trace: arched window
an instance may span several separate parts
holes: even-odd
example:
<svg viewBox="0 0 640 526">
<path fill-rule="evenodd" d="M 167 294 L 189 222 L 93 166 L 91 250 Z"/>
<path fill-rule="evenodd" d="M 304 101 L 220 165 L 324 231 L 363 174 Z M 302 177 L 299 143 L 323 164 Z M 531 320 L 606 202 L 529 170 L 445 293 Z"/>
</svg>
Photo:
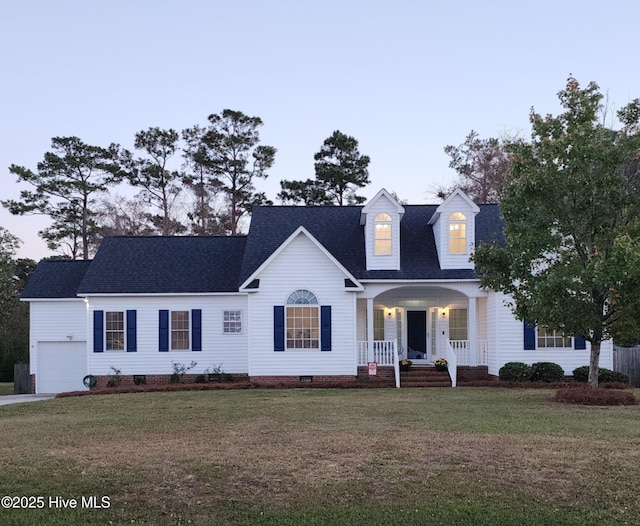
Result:
<svg viewBox="0 0 640 526">
<path fill-rule="evenodd" d="M 459 212 L 454 212 L 449 217 L 449 252 L 452 254 L 466 254 L 467 250 L 467 229 L 466 216 Z"/>
<path fill-rule="evenodd" d="M 290 294 L 287 300 L 286 311 L 286 346 L 287 350 L 306 350 L 319 349 L 320 339 L 319 316 L 319 307 L 317 297 L 310 290 L 300 289 Z"/>
<path fill-rule="evenodd" d="M 374 255 L 392 255 L 392 219 L 387 213 L 379 213 L 374 220 L 374 227 L 375 231 L 374 236 Z"/>
</svg>

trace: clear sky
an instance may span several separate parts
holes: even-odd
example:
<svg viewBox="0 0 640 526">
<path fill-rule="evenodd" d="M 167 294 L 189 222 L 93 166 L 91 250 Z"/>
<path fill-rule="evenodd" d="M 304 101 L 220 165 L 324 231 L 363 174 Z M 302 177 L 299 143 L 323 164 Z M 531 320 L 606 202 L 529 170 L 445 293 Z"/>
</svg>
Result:
<svg viewBox="0 0 640 526">
<path fill-rule="evenodd" d="M 639 38 L 640 3 L 636 0 L 436 1 L 422 0 L 325 0 L 316 3 L 299 0 L 3 0 L 0 14 L 0 199 L 18 198 L 20 187 L 7 169 L 13 163 L 35 169 L 54 136 L 77 136 L 89 144 L 104 146 L 114 142 L 131 149 L 135 132 L 154 126 L 177 129 L 206 124 L 206 117 L 227 108 L 262 118 L 261 142 L 279 150 L 269 179 L 255 185 L 274 200 L 281 180 L 313 178 L 313 155 L 336 128 L 358 139 L 361 153 L 369 155 L 371 185 L 362 193 L 371 198 L 382 186 L 414 204 L 434 202 L 429 190 L 453 179 L 443 147 L 461 144 L 472 128 L 484 138 L 509 133 L 529 134 L 528 114 L 532 105 L 540 113 L 558 113 L 557 94 L 571 73 L 584 85 L 595 80 L 607 94 L 614 111 L 640 95 Z M 16 217 L 1 209 L 0 224 L 25 241 L 19 256 L 37 259 L 49 254 L 37 233 L 48 221 L 34 216 Z"/>
</svg>

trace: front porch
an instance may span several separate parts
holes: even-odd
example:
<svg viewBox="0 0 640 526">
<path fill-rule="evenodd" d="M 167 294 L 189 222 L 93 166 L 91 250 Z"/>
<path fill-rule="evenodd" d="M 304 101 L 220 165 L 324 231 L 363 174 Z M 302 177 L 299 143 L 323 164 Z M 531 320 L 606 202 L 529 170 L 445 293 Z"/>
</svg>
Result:
<svg viewBox="0 0 640 526">
<path fill-rule="evenodd" d="M 476 341 L 475 345 L 468 340 L 448 340 L 446 348 L 447 371 L 451 382 L 451 386 L 455 387 L 457 383 L 459 368 L 463 367 L 469 369 L 481 368 L 485 371 L 488 364 L 488 342 L 484 340 Z M 396 380 L 396 387 L 400 387 L 402 382 L 399 364 L 400 360 L 407 357 L 407 352 L 398 348 L 396 340 L 387 340 L 377 341 L 373 340 L 370 346 L 368 341 L 357 341 L 357 358 L 359 367 L 365 367 L 374 362 L 377 367 L 393 367 Z M 433 360 L 426 359 L 411 359 L 412 363 L 416 365 L 415 369 L 425 368 L 434 369 Z M 415 386 L 416 382 L 410 382 Z M 443 381 L 439 379 L 435 381 Z"/>
</svg>

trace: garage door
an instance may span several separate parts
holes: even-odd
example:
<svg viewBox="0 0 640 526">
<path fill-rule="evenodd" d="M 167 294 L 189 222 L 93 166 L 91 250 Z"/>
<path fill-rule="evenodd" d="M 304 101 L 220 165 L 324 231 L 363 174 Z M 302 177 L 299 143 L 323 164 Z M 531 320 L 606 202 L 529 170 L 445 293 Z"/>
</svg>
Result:
<svg viewBox="0 0 640 526">
<path fill-rule="evenodd" d="M 38 342 L 36 389 L 36 393 L 55 393 L 80 390 L 86 390 L 82 381 L 87 372 L 86 342 L 78 341 L 71 342 Z"/>
</svg>

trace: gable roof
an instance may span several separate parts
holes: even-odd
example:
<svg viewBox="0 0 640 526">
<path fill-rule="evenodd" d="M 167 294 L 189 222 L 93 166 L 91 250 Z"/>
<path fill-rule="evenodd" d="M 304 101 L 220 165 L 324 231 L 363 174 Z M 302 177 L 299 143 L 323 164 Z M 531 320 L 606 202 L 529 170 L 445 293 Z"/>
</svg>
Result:
<svg viewBox="0 0 640 526">
<path fill-rule="evenodd" d="M 140 294 L 238 292 L 238 276 L 246 239 L 244 236 L 221 237 L 184 237 L 180 236 L 170 237 L 154 236 L 142 237 L 127 236 L 105 238 L 78 288 L 78 294 L 115 294 L 119 293 Z"/>
<path fill-rule="evenodd" d="M 91 264 L 91 260 L 43 260 L 37 266 L 27 283 L 21 294 L 21 298 L 26 299 L 43 299 L 76 298 L 77 289 L 85 274 Z"/>
<path fill-rule="evenodd" d="M 434 224 L 442 213 L 449 208 L 450 203 L 451 203 L 457 198 L 461 198 L 471 210 L 473 214 L 479 213 L 479 206 L 468 197 L 460 188 L 456 188 L 438 207 L 433 214 L 429 224 Z"/>
<path fill-rule="evenodd" d="M 242 289 L 251 288 L 250 285 L 256 281 L 260 281 L 256 278 L 262 270 L 268 266 L 270 262 L 274 260 L 294 239 L 301 235 L 310 240 L 312 244 L 316 246 L 340 271 L 344 273 L 345 279 L 345 286 L 353 290 L 364 290 L 360 284 L 356 283 L 357 279 L 321 244 L 308 231 L 304 226 L 299 226 L 291 235 L 272 252 L 269 256 L 249 277 L 245 279 L 240 287 Z"/>
<path fill-rule="evenodd" d="M 104 239 L 93 261 L 44 261 L 39 264 L 22 294 L 22 298 L 73 298 L 79 295 L 106 294 L 172 294 L 235 293 L 244 284 L 246 289 L 249 278 L 277 252 L 296 231 L 303 231 L 345 271 L 345 279 L 366 280 L 440 280 L 475 279 L 474 269 L 440 269 L 431 221 L 439 205 L 405 205 L 400 228 L 401 241 L 400 270 L 366 270 L 365 229 L 359 222 L 363 206 L 281 206 L 259 207 L 254 208 L 249 234 L 245 236 L 221 237 L 157 236 L 135 237 L 112 237 Z M 485 242 L 503 243 L 502 224 L 497 205 L 478 205 L 479 212 L 475 219 L 475 246 Z"/>
<path fill-rule="evenodd" d="M 256 207 L 254 211 L 242 265 L 241 282 L 246 281 L 256 270 L 298 227 L 302 226 L 320 243 L 352 274 L 359 280 L 382 279 L 473 279 L 476 273 L 470 269 L 441 270 L 439 264 L 432 227 L 428 224 L 439 205 L 404 205 L 405 214 L 400 224 L 401 234 L 400 270 L 366 270 L 365 244 L 364 229 L 359 222 L 362 206 L 333 207 L 329 206 L 308 206 Z M 476 221 L 475 246 L 483 242 L 502 242 L 502 224 L 496 204 L 480 205 Z"/>
</svg>

